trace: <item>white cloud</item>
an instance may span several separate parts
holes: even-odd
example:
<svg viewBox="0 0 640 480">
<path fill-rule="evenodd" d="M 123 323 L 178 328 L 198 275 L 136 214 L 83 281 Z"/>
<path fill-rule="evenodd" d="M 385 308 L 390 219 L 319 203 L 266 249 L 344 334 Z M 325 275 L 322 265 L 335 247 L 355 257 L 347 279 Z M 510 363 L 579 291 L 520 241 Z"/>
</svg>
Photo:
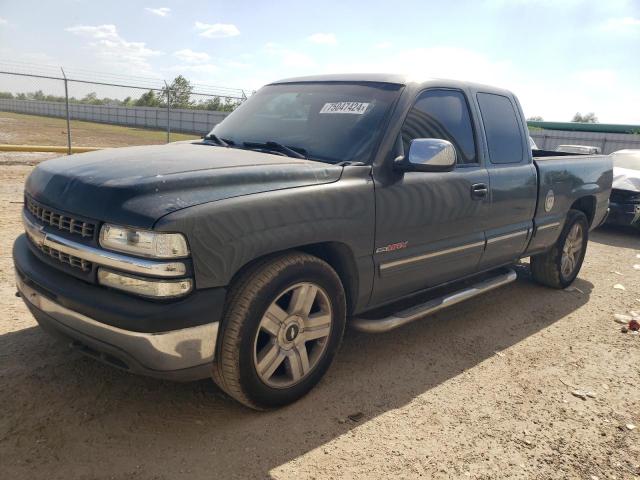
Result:
<svg viewBox="0 0 640 480">
<path fill-rule="evenodd" d="M 90 26 L 80 25 L 66 28 L 65 30 L 72 33 L 97 39 L 117 38 L 120 35 L 118 35 L 116 26 L 110 24 L 108 25 Z"/>
<path fill-rule="evenodd" d="M 315 67 L 317 64 L 310 56 L 302 52 L 286 48 L 274 42 L 269 42 L 263 47 L 266 53 L 271 56 L 279 58 L 281 65 L 288 67 L 301 69 Z"/>
<path fill-rule="evenodd" d="M 524 6 L 539 6 L 547 8 L 555 8 L 560 9 L 581 7 L 579 8 L 591 8 L 594 6 L 606 9 L 617 9 L 624 8 L 630 3 L 629 0 L 610 0 L 603 2 L 600 0 L 485 0 L 483 5 L 493 8 L 518 8 Z"/>
<path fill-rule="evenodd" d="M 623 17 L 619 18 L 610 18 L 601 26 L 601 30 L 612 32 L 640 32 L 640 18 L 628 17 Z"/>
<path fill-rule="evenodd" d="M 384 41 L 374 44 L 374 48 L 381 49 L 387 49 L 392 47 L 393 45 L 391 42 L 387 41 Z"/>
<path fill-rule="evenodd" d="M 203 64 L 195 65 L 177 64 L 179 65 L 174 65 L 167 68 L 164 70 L 180 73 L 212 74 L 219 71 L 219 67 L 214 64 Z"/>
<path fill-rule="evenodd" d="M 314 43 L 324 45 L 337 45 L 338 41 L 334 33 L 316 33 L 309 36 L 308 40 Z"/>
<path fill-rule="evenodd" d="M 197 21 L 195 24 L 195 28 L 200 31 L 199 35 L 206 38 L 218 38 L 231 37 L 239 35 L 240 33 L 239 29 L 235 25 L 231 24 L 224 24 L 220 23 L 212 24 L 208 24 Z"/>
<path fill-rule="evenodd" d="M 449 78 L 465 80 L 471 80 L 500 85 L 504 85 L 507 79 L 508 63 L 495 61 L 478 52 L 461 48 L 443 46 L 428 48 L 417 48 L 400 51 L 386 52 L 382 54 L 377 54 L 371 62 L 359 63 L 354 62 L 329 64 L 325 66 L 327 73 L 332 72 L 358 73 L 369 72 L 402 72 L 415 79 L 434 78 Z"/>
<path fill-rule="evenodd" d="M 5 19 L 1 17 L 0 18 L 0 25 L 4 25 L 8 24 L 8 21 Z"/>
<path fill-rule="evenodd" d="M 520 99 L 526 116 L 539 115 L 550 121 L 569 121 L 576 112 L 594 112 L 602 123 L 623 123 L 634 124 L 640 121 L 637 111 L 629 106 L 640 104 L 640 93 L 635 88 L 632 75 L 622 78 L 615 72 L 603 70 L 583 70 L 573 72 L 565 77 L 539 81 L 528 79 L 521 79 L 509 85 L 512 90 Z M 599 81 L 603 79 L 608 82 L 605 89 Z"/>
<path fill-rule="evenodd" d="M 588 69 L 574 72 L 571 76 L 575 81 L 583 85 L 587 85 L 593 87 L 607 88 L 618 81 L 618 75 L 614 70 L 600 69 Z"/>
<path fill-rule="evenodd" d="M 183 62 L 190 64 L 199 64 L 208 62 L 210 60 L 210 56 L 204 52 L 196 52 L 189 49 L 183 49 L 173 53 L 173 55 Z"/>
<path fill-rule="evenodd" d="M 330 73 L 403 72 L 418 80 L 429 78 L 449 78 L 479 82 L 506 88 L 514 92 L 520 99 L 526 116 L 539 115 L 550 121 L 569 121 L 575 112 L 594 111 L 600 120 L 607 123 L 637 123 L 640 119 L 636 110 L 628 106 L 640 104 L 640 93 L 636 88 L 632 72 L 603 69 L 584 69 L 560 76 L 546 78 L 532 77 L 516 65 L 474 50 L 442 46 L 437 47 L 410 49 L 398 52 L 394 50 L 379 53 L 369 62 L 332 62 L 297 72 L 303 74 L 323 72 Z"/>
<path fill-rule="evenodd" d="M 234 60 L 224 60 L 221 62 L 225 65 L 223 66 L 234 69 L 243 69 L 251 67 L 251 65 L 247 63 Z"/>
<path fill-rule="evenodd" d="M 162 17 L 166 17 L 170 14 L 171 9 L 167 7 L 163 7 L 157 8 L 146 7 L 145 10 L 155 15 Z"/>
<path fill-rule="evenodd" d="M 80 25 L 67 28 L 65 30 L 76 35 L 89 39 L 88 47 L 93 51 L 96 57 L 108 68 L 138 75 L 148 75 L 153 73 L 148 59 L 162 54 L 162 52 L 148 48 L 144 42 L 129 42 L 120 36 L 115 25 L 107 24 L 94 26 Z"/>
<path fill-rule="evenodd" d="M 48 54 L 41 52 L 26 51 L 19 53 L 20 61 L 29 64 L 38 64 L 46 69 L 51 68 L 54 76 L 58 74 L 60 66 L 63 62 L 59 59 Z M 4 46 L 0 46 L 0 58 L 15 58 L 16 54 L 15 49 Z"/>
<path fill-rule="evenodd" d="M 292 51 L 283 51 L 281 59 L 283 66 L 303 68 L 308 67 L 314 67 L 316 64 L 312 58 L 305 54 L 300 52 Z"/>
</svg>

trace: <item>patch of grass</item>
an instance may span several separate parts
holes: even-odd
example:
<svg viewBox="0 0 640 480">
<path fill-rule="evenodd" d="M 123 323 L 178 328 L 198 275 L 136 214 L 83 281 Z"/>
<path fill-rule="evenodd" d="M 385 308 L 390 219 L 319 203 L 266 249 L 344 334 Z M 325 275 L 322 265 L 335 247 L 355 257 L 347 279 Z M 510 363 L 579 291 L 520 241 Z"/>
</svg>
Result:
<svg viewBox="0 0 640 480">
<path fill-rule="evenodd" d="M 42 145 L 67 145 L 67 130 L 66 119 L 8 112 L 0 112 L 0 143 L 7 144 Z M 72 145 L 79 146 L 113 147 L 150 144 L 162 144 L 166 142 L 166 131 L 129 127 L 76 120 L 71 120 L 71 131 Z M 177 133 L 171 133 L 170 141 L 196 139 L 200 136 Z"/>
</svg>

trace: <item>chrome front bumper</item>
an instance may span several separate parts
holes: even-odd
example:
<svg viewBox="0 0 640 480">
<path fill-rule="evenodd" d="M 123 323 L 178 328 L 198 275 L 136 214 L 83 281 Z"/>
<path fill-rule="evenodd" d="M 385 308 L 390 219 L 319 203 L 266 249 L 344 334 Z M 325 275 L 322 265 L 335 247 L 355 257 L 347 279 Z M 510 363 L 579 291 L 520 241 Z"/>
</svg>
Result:
<svg viewBox="0 0 640 480">
<path fill-rule="evenodd" d="M 136 373 L 165 378 L 173 378 L 179 380 L 189 380 L 206 377 L 214 356 L 219 323 L 215 322 L 178 330 L 156 333 L 135 332 L 104 324 L 60 305 L 26 284 L 17 273 L 16 278 L 17 288 L 25 302 L 41 324 L 45 321 L 62 335 L 89 347 L 91 351 L 104 352 L 120 361 L 126 368 L 116 363 L 116 365 Z M 180 371 L 189 372 L 181 377 Z"/>
</svg>

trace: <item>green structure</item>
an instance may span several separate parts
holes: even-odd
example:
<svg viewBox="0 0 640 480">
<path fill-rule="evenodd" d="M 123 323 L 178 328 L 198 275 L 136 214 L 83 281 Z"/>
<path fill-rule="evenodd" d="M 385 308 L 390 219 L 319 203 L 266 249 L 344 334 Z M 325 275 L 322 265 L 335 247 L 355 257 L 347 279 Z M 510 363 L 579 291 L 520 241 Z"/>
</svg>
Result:
<svg viewBox="0 0 640 480">
<path fill-rule="evenodd" d="M 527 123 L 529 128 L 537 128 L 549 130 L 577 131 L 586 132 L 612 133 L 631 134 L 640 134 L 640 125 L 607 124 L 595 123 L 563 122 L 527 121 Z"/>
</svg>

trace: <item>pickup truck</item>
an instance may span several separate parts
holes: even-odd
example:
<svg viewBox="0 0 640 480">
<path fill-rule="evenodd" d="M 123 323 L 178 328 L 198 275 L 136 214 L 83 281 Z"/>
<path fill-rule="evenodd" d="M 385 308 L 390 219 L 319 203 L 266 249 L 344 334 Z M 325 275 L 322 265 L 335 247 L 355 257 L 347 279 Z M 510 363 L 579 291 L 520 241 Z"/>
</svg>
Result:
<svg viewBox="0 0 640 480">
<path fill-rule="evenodd" d="M 227 393 L 250 408 L 268 409 L 294 402 L 310 390 L 326 372 L 339 347 L 346 325 L 363 332 L 383 332 L 422 318 L 435 311 L 516 280 L 513 264 L 528 256 L 533 279 L 552 288 L 566 288 L 577 277 L 587 248 L 588 232 L 605 220 L 612 181 L 612 164 L 609 156 L 554 156 L 553 152 L 538 151 L 533 159 L 525 120 L 517 98 L 507 90 L 458 81 L 436 80 L 414 81 L 398 74 L 316 76 L 283 80 L 263 87 L 201 140 L 164 145 L 109 149 L 45 161 L 36 167 L 25 182 L 23 220 L 26 233 L 16 239 L 13 251 L 18 293 L 43 328 L 60 336 L 81 352 L 126 371 L 179 380 L 211 377 Z"/>
</svg>

